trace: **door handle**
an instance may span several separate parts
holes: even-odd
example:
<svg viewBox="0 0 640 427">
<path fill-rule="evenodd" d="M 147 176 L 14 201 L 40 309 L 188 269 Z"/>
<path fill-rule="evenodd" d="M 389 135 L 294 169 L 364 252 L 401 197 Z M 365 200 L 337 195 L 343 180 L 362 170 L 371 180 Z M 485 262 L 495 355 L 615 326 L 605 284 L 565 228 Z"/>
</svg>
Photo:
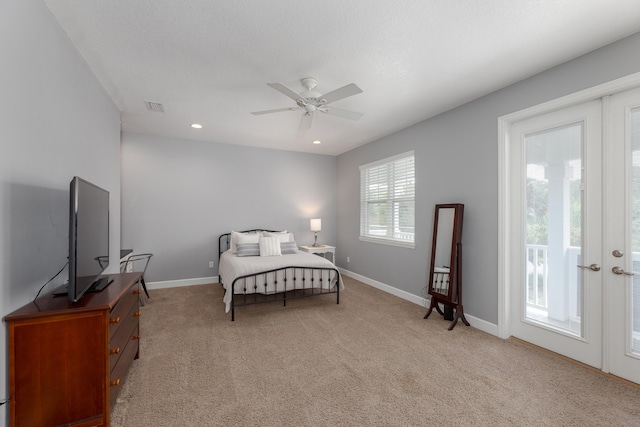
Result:
<svg viewBox="0 0 640 427">
<path fill-rule="evenodd" d="M 635 274 L 632 272 L 625 272 L 623 268 L 616 266 L 615 265 L 612 269 L 612 272 L 617 275 L 627 275 L 632 276 Z"/>
<path fill-rule="evenodd" d="M 588 266 L 582 265 L 576 265 L 579 267 L 585 269 L 589 269 L 596 272 L 601 270 L 601 267 L 597 264 L 592 264 Z"/>
</svg>

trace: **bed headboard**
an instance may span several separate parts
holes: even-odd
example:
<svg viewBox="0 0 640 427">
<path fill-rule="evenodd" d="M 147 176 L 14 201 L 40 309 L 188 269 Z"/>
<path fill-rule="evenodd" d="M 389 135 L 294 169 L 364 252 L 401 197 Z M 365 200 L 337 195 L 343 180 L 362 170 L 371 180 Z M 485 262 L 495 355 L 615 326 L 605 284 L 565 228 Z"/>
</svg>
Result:
<svg viewBox="0 0 640 427">
<path fill-rule="evenodd" d="M 222 253 L 226 251 L 230 248 L 230 243 L 231 233 L 226 233 L 219 236 L 219 260 Z M 260 232 L 264 231 L 269 232 L 278 232 L 277 230 L 261 229 L 253 229 L 249 230 L 238 231 L 236 232 L 243 233 Z"/>
</svg>

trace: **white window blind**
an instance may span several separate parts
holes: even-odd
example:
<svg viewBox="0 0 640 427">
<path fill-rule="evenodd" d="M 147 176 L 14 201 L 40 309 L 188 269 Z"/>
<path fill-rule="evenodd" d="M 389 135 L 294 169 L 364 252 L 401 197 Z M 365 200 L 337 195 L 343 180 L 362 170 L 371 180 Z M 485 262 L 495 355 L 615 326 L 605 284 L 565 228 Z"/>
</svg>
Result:
<svg viewBox="0 0 640 427">
<path fill-rule="evenodd" d="M 415 247 L 415 171 L 414 152 L 412 151 L 375 162 L 360 166 L 361 184 L 360 240 L 410 247 Z"/>
</svg>

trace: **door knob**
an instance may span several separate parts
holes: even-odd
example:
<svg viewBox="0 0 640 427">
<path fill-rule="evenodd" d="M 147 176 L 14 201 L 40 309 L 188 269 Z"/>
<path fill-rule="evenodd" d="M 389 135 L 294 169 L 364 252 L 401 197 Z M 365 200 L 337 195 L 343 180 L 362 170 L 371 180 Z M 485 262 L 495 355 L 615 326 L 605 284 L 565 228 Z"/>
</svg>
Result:
<svg viewBox="0 0 640 427">
<path fill-rule="evenodd" d="M 615 265 L 612 269 L 612 272 L 617 275 L 627 275 L 632 276 L 635 274 L 632 272 L 625 272 L 623 268 L 616 266 Z"/>
<path fill-rule="evenodd" d="M 588 266 L 582 265 L 578 265 L 578 267 L 586 269 L 589 269 L 593 271 L 600 271 L 601 267 L 597 264 L 592 264 Z"/>
</svg>

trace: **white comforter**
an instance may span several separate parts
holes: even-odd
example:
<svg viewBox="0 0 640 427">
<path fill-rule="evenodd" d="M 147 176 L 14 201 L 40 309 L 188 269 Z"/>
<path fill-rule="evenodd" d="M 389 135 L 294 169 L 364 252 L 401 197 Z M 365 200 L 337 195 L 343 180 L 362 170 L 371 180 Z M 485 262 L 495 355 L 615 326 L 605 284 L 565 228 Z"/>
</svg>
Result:
<svg viewBox="0 0 640 427">
<path fill-rule="evenodd" d="M 278 256 L 264 257 L 259 256 L 239 257 L 227 250 L 221 255 L 219 267 L 219 275 L 225 291 L 223 300 L 225 304 L 225 311 L 229 312 L 232 299 L 231 285 L 236 278 L 242 276 L 290 266 L 305 267 L 316 267 L 335 268 L 335 264 L 324 258 L 316 255 L 303 252 Z M 258 278 L 258 289 L 254 291 L 252 279 L 249 279 L 245 292 L 243 281 L 239 280 L 235 287 L 235 293 L 268 293 L 283 292 L 284 282 L 282 278 L 284 273 L 279 272 L 277 277 L 278 281 L 277 290 L 273 282 L 274 274 L 270 273 L 266 279 L 267 285 L 265 289 L 263 276 Z M 297 273 L 295 282 L 289 274 L 286 284 L 286 290 L 301 289 L 302 287 L 311 288 L 310 276 L 303 282 L 301 273 Z M 332 280 L 326 280 L 329 276 L 325 273 L 323 282 L 318 281 L 320 272 L 315 272 L 313 286 L 318 288 L 322 282 L 322 288 L 328 289 L 334 286 L 339 276 L 330 271 Z M 344 287 L 342 280 L 339 280 L 339 289 L 343 291 Z"/>
</svg>

